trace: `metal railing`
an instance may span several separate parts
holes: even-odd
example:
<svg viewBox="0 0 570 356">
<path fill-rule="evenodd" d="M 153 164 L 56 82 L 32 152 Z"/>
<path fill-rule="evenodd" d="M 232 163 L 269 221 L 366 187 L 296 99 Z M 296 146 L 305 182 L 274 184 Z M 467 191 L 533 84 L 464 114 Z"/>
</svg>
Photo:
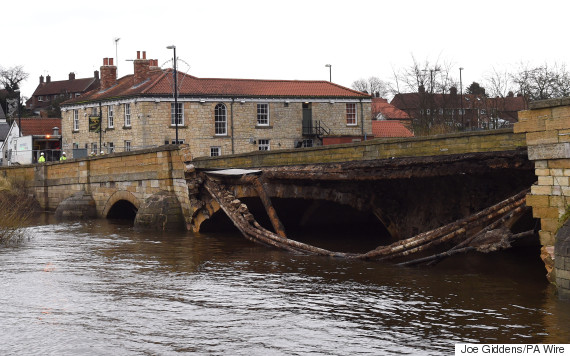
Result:
<svg viewBox="0 0 570 356">
<path fill-rule="evenodd" d="M 331 129 L 329 128 L 323 123 L 319 120 L 314 120 L 316 121 L 311 121 L 307 126 L 304 122 L 302 130 L 302 134 L 306 136 L 313 136 L 322 137 L 326 135 L 330 135 L 331 133 Z"/>
</svg>

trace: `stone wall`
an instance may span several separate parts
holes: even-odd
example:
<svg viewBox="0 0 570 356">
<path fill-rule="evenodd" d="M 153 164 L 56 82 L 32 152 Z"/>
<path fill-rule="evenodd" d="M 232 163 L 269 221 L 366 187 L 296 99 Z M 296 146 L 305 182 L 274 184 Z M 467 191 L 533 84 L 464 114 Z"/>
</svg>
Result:
<svg viewBox="0 0 570 356">
<path fill-rule="evenodd" d="M 22 181 L 33 192 L 41 207 L 47 210 L 53 211 L 66 199 L 82 192 L 91 196 L 95 203 L 97 216 L 104 217 L 113 204 L 119 199 L 128 200 L 137 208 L 151 197 L 161 192 L 169 192 L 178 199 L 185 217 L 190 217 L 189 210 L 188 190 L 184 176 L 184 162 L 191 159 L 187 146 L 180 149 L 176 146 L 171 145 L 151 149 L 78 159 L 69 159 L 64 162 L 52 162 L 41 164 L 22 166 L 0 167 L 0 174 L 10 179 Z"/>
<path fill-rule="evenodd" d="M 180 99 L 184 113 L 184 125 L 178 127 L 179 139 L 188 144 L 194 157 L 209 156 L 211 147 L 220 147 L 222 155 L 258 151 L 258 139 L 268 139 L 272 150 L 279 149 L 294 148 L 296 142 L 302 140 L 302 108 L 304 100 L 262 99 L 233 100 L 227 99 L 209 99 L 202 102 L 196 99 Z M 126 140 L 136 149 L 172 143 L 175 139 L 175 126 L 171 126 L 171 99 L 156 99 L 141 98 L 106 103 L 101 108 L 103 123 L 102 143 L 108 146 L 111 141 L 117 152 L 123 151 Z M 371 103 L 367 101 L 350 100 L 332 101 L 319 99 L 311 102 L 313 121 L 320 121 L 332 130 L 331 134 L 337 136 L 372 136 Z M 99 133 L 89 132 L 88 119 L 94 107 L 99 111 L 99 105 L 95 103 L 90 105 L 70 107 L 62 113 L 62 125 L 63 149 L 70 151 L 75 145 L 81 148 L 86 148 L 91 152 L 92 144 L 96 144 L 99 152 Z M 215 135 L 214 126 L 214 107 L 221 102 L 226 106 L 227 120 L 227 135 Z M 269 126 L 257 125 L 257 103 L 269 103 Z M 346 117 L 346 102 L 357 103 L 357 125 L 347 125 Z M 126 104 L 130 104 L 131 112 L 131 127 L 124 126 Z M 109 128 L 108 121 L 109 106 L 112 106 L 114 113 L 114 126 Z M 74 110 L 78 110 L 79 130 L 73 131 L 73 120 Z"/>
<path fill-rule="evenodd" d="M 431 156 L 479 152 L 502 151 L 513 150 L 526 147 L 524 134 L 516 134 L 510 129 L 488 131 L 395 139 L 376 139 L 358 143 L 335 145 L 311 148 L 249 153 L 218 157 L 202 157 L 196 158 L 192 161 L 196 168 L 244 168 L 285 165 L 340 162 L 363 160 L 382 159 L 396 157 Z"/>
<path fill-rule="evenodd" d="M 514 127 L 515 132 L 526 134 L 526 139 L 529 159 L 535 162 L 535 171 L 539 181 L 531 187 L 531 192 L 527 197 L 527 205 L 532 206 L 533 215 L 541 220 L 540 240 L 542 245 L 542 256 L 548 272 L 549 279 L 554 282 L 556 273 L 552 273 L 554 268 L 556 233 L 564 222 L 562 218 L 569 209 L 570 197 L 570 98 L 562 98 L 535 102 L 530 104 L 530 110 L 519 112 L 519 121 Z"/>
</svg>

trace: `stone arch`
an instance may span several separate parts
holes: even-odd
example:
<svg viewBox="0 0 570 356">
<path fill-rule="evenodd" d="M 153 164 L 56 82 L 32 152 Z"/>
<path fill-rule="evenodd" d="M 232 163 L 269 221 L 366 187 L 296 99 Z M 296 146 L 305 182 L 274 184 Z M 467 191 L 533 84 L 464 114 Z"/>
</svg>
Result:
<svg viewBox="0 0 570 356">
<path fill-rule="evenodd" d="M 121 190 L 117 191 L 109 197 L 102 211 L 101 216 L 104 218 L 106 218 L 111 208 L 118 202 L 122 200 L 128 201 L 130 203 L 138 210 L 140 208 L 141 204 L 138 198 L 128 191 Z"/>
<path fill-rule="evenodd" d="M 222 208 L 220 206 L 214 199 L 209 199 L 205 201 L 202 207 L 196 210 L 192 217 L 192 228 L 193 232 L 199 232 L 201 226 L 203 222 L 207 220 Z"/>
</svg>

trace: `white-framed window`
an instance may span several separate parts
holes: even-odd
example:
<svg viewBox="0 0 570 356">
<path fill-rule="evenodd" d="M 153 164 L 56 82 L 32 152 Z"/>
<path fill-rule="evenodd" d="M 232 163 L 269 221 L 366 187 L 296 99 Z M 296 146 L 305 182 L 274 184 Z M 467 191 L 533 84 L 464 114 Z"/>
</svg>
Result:
<svg viewBox="0 0 570 356">
<path fill-rule="evenodd" d="M 74 131 L 78 131 L 79 129 L 79 115 L 78 110 L 73 110 L 73 129 Z"/>
<path fill-rule="evenodd" d="M 108 128 L 113 128 L 114 126 L 114 110 L 113 105 L 108 105 Z"/>
<path fill-rule="evenodd" d="M 269 104 L 265 103 L 261 103 L 257 104 L 257 125 L 262 126 L 268 126 L 269 124 Z"/>
<path fill-rule="evenodd" d="M 220 103 L 216 105 L 214 114 L 215 118 L 215 135 L 227 135 L 227 112 L 226 107 L 224 104 Z"/>
<path fill-rule="evenodd" d="M 78 97 L 82 94 L 79 93 L 75 93 L 75 97 Z"/>
<path fill-rule="evenodd" d="M 184 120 L 183 103 L 177 103 L 178 107 L 177 113 L 178 115 L 178 126 L 183 126 L 184 124 Z M 171 126 L 176 126 L 175 113 L 175 103 L 171 103 Z"/>
<path fill-rule="evenodd" d="M 125 114 L 124 117 L 124 126 L 126 127 L 130 127 L 131 125 L 131 111 L 130 104 L 128 103 L 124 105 Z"/>
<path fill-rule="evenodd" d="M 42 100 L 43 102 L 43 96 L 38 96 L 37 100 L 41 102 Z"/>
<path fill-rule="evenodd" d="M 221 154 L 221 147 L 220 147 L 214 146 L 216 147 L 210 147 L 210 155 L 211 157 L 220 156 Z"/>
<path fill-rule="evenodd" d="M 270 149 L 270 140 L 268 139 L 259 139 L 258 142 L 258 150 L 262 150 L 261 151 L 265 150 L 269 151 Z"/>
<path fill-rule="evenodd" d="M 130 151 L 131 151 L 131 141 L 125 140 L 124 143 L 124 150 L 125 152 Z"/>
<path fill-rule="evenodd" d="M 346 106 L 346 115 L 347 125 L 357 125 L 357 118 L 356 103 L 347 103 Z"/>
</svg>

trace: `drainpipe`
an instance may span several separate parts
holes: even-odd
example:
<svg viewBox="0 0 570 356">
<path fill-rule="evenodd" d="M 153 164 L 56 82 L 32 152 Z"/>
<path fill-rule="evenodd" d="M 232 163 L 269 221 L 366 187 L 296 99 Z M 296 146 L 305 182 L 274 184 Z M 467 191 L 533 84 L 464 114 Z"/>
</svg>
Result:
<svg viewBox="0 0 570 356">
<path fill-rule="evenodd" d="M 363 104 L 362 99 L 360 99 L 361 113 L 361 129 L 362 135 L 365 142 L 367 139 L 366 134 L 364 128 L 364 121 L 363 108 Z"/>
<path fill-rule="evenodd" d="M 102 151 L 103 151 L 102 144 L 102 104 L 103 103 L 99 102 L 99 150 Z M 96 152 L 96 154 L 99 154 L 99 152 Z"/>
<path fill-rule="evenodd" d="M 235 99 L 236 98 L 231 98 L 230 118 L 231 122 L 231 142 L 232 154 L 234 154 L 234 137 L 233 112 L 233 107 Z"/>
</svg>

